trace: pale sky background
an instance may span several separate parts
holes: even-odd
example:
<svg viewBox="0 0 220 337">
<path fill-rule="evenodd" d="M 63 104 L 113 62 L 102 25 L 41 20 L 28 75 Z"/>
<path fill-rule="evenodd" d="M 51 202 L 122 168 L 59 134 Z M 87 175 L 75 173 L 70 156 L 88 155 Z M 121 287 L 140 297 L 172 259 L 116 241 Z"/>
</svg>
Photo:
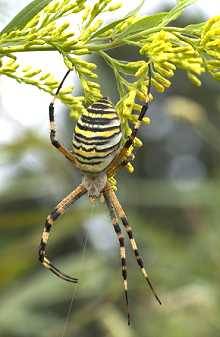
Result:
<svg viewBox="0 0 220 337">
<path fill-rule="evenodd" d="M 0 143 L 9 143 L 16 137 L 23 132 L 23 128 L 37 128 L 42 135 L 47 136 L 48 134 L 48 105 L 50 102 L 50 96 L 39 90 L 31 86 L 23 85 L 19 84 L 15 81 L 4 76 L 0 77 L 0 98 L 3 109 L 0 113 L 0 123 L 1 127 L 0 138 Z M 35 53 L 30 54 L 30 52 L 19 56 L 19 60 L 22 60 L 22 63 L 31 64 L 41 68 L 54 73 L 56 77 L 61 79 L 66 69 L 58 53 Z M 216 15 L 220 15 L 220 0 L 198 0 L 196 4 L 192 5 L 187 11 L 190 13 L 197 11 L 202 11 L 207 18 Z M 10 0 L 7 3 L 6 13 L 9 15 L 4 17 L 4 22 L 1 22 L 0 28 L 3 28 L 17 12 L 30 2 L 29 0 L 19 0 L 19 5 L 17 0 Z M 172 5 L 176 4 L 174 0 L 146 0 L 141 13 L 152 13 L 156 11 L 159 5 L 163 3 Z M 135 6 L 138 1 L 130 1 L 124 0 L 126 12 L 135 7 Z M 59 104 L 57 101 L 58 112 L 59 115 Z M 119 11 L 114 15 L 119 16 Z M 125 10 L 124 8 L 121 13 Z"/>
</svg>

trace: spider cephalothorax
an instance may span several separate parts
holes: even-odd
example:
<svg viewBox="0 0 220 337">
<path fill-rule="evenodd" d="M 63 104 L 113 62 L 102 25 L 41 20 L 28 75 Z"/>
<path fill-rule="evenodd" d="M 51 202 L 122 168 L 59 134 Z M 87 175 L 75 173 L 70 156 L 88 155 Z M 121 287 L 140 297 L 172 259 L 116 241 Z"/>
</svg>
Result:
<svg viewBox="0 0 220 337">
<path fill-rule="evenodd" d="M 117 171 L 128 163 L 130 157 L 129 150 L 132 147 L 139 128 L 148 108 L 148 101 L 143 105 L 137 121 L 130 135 L 122 146 L 121 141 L 122 136 L 120 119 L 110 100 L 104 97 L 88 107 L 86 112 L 81 115 L 76 124 L 73 137 L 73 153 L 66 149 L 56 138 L 56 133 L 54 117 L 54 99 L 49 106 L 50 132 L 50 137 L 52 144 L 83 174 L 82 183 L 76 187 L 73 191 L 62 200 L 48 216 L 45 223 L 39 250 L 39 259 L 42 264 L 60 278 L 70 282 L 76 283 L 78 280 L 63 273 L 49 261 L 46 255 L 46 248 L 51 228 L 53 224 L 65 210 L 84 194 L 88 194 L 89 198 L 93 200 L 103 197 L 109 211 L 112 222 L 113 228 L 117 236 L 120 248 L 120 253 L 122 269 L 122 273 L 126 302 L 128 307 L 127 284 L 127 267 L 124 237 L 119 224 L 120 219 L 126 231 L 137 262 L 141 270 L 157 301 L 161 304 L 161 302 L 152 286 L 145 268 L 143 260 L 139 253 L 132 229 L 124 212 L 117 198 L 109 179 L 114 176 Z M 66 78 L 70 71 L 68 71 L 64 77 L 57 90 L 55 96 L 58 94 Z M 149 80 L 148 97 L 150 92 L 150 65 L 149 68 Z M 130 317 L 128 311 L 128 324 L 130 324 Z"/>
<path fill-rule="evenodd" d="M 83 186 L 86 188 L 88 195 L 91 200 L 93 200 L 100 197 L 107 183 L 107 175 L 104 173 L 99 173 L 101 174 L 93 175 L 84 175 L 82 181 Z"/>
</svg>

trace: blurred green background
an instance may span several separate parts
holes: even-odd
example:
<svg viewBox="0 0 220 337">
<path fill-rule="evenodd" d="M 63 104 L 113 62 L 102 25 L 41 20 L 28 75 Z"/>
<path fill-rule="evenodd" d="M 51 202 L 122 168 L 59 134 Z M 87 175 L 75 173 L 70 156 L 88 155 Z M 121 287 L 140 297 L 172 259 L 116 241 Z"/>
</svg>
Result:
<svg viewBox="0 0 220 337">
<path fill-rule="evenodd" d="M 220 106 L 219 83 L 208 77 L 203 77 L 203 86 L 198 89 L 188 82 L 185 74 L 178 72 L 171 87 L 164 95 L 157 95 L 148 112 L 152 120 L 151 126 L 141 128 L 141 137 L 145 145 L 137 152 L 134 175 L 129 175 L 125 170 L 118 175 L 118 195 L 133 227 L 150 276 L 163 302 L 162 308 L 155 302 L 139 270 L 128 246 L 128 273 L 130 306 L 132 325 L 128 328 L 123 293 L 118 245 L 105 206 L 98 204 L 90 204 L 86 196 L 79 201 L 61 218 L 56 222 L 49 241 L 49 256 L 64 271 L 80 279 L 79 286 L 68 284 L 56 278 L 38 263 L 37 252 L 45 218 L 55 205 L 80 182 L 80 175 L 71 166 L 51 145 L 47 134 L 41 132 L 40 127 L 33 124 L 26 127 L 15 118 L 7 115 L 2 104 L 5 92 L 4 82 L 0 81 L 0 134 L 5 126 L 10 124 L 11 136 L 1 141 L 0 170 L 1 183 L 0 192 L 0 257 L 0 337 L 90 336 L 125 337 L 216 337 L 220 335 L 220 287 L 219 249 L 220 185 Z M 97 63 L 105 94 L 117 100 L 115 81 L 109 70 L 99 58 L 92 60 Z M 64 106 L 58 117 L 59 138 L 70 147 L 73 127 Z M 202 20 L 204 13 L 192 10 L 178 24 L 186 24 Z M 122 49 L 114 51 L 114 57 L 132 59 L 133 50 Z M 13 11 L 5 2 L 0 20 L 6 21 Z M 46 129 L 48 124 L 47 105 L 50 101 L 48 96 L 44 109 L 42 127 Z M 33 96 L 28 108 L 31 116 L 33 106 L 37 104 L 37 99 Z M 11 91 L 12 101 L 18 99 L 17 93 Z M 72 307 L 66 320 L 71 298 Z M 28 87 L 22 86 L 24 93 Z M 166 9 L 160 6 L 158 10 Z"/>
</svg>

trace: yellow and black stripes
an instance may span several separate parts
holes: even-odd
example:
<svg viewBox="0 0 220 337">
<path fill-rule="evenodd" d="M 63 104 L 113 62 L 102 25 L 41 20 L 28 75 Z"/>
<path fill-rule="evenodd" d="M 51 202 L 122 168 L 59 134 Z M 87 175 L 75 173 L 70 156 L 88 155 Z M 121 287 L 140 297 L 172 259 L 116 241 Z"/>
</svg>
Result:
<svg viewBox="0 0 220 337">
<path fill-rule="evenodd" d="M 139 114 L 137 122 L 135 124 L 131 134 L 128 139 L 125 143 L 124 145 L 125 149 L 129 149 L 132 144 L 133 144 L 134 140 L 137 135 L 137 133 L 141 125 L 143 119 L 149 106 L 148 102 L 144 103 L 146 104 L 143 104 L 140 114 Z"/>
<path fill-rule="evenodd" d="M 121 206 L 114 192 L 115 191 L 110 190 L 109 192 L 110 198 L 116 212 L 117 216 L 121 219 L 122 223 L 123 224 L 128 235 L 131 246 L 135 256 L 137 262 L 141 270 L 141 271 L 145 278 L 151 290 L 159 304 L 161 305 L 162 303 L 159 297 L 153 287 L 145 268 L 143 258 L 140 256 L 136 242 L 133 236 L 133 232 L 131 227 L 128 222 L 126 215 Z"/>
<path fill-rule="evenodd" d="M 122 216 L 121 219 L 124 226 L 128 235 L 132 248 L 133 251 L 136 258 L 136 260 L 141 270 L 141 271 L 145 278 L 150 288 L 159 304 L 161 305 L 162 303 L 153 287 L 145 268 L 143 259 L 139 254 L 139 253 L 135 239 L 134 240 L 132 229 L 128 223 L 126 216 Z"/>
<path fill-rule="evenodd" d="M 87 192 L 86 191 L 85 187 L 81 184 L 72 192 L 58 204 L 55 208 L 47 217 L 44 227 L 43 233 L 41 239 L 39 250 L 39 260 L 42 264 L 42 265 L 48 269 L 60 278 L 69 282 L 77 283 L 78 280 L 63 273 L 50 262 L 46 256 L 46 248 L 49 237 L 50 231 L 54 223 L 59 217 L 61 215 L 62 215 L 69 206 L 83 195 Z"/>
<path fill-rule="evenodd" d="M 109 211 L 110 216 L 112 221 L 113 227 L 118 239 L 120 248 L 120 255 L 121 259 L 122 273 L 124 288 L 125 297 L 127 309 L 128 323 L 129 326 L 130 324 L 130 315 L 128 305 L 128 292 L 127 273 L 126 253 L 125 248 L 125 241 L 120 226 L 119 226 L 115 210 L 113 205 L 111 202 L 109 195 L 109 191 L 104 191 L 104 195 L 105 201 Z"/>
<path fill-rule="evenodd" d="M 81 115 L 76 124 L 73 137 L 73 147 L 76 160 L 81 171 L 91 173 L 98 173 L 104 171 L 113 159 L 119 147 L 122 135 L 121 130 L 121 124 L 118 116 L 109 99 L 105 97 L 88 107 L 86 112 Z"/>
</svg>

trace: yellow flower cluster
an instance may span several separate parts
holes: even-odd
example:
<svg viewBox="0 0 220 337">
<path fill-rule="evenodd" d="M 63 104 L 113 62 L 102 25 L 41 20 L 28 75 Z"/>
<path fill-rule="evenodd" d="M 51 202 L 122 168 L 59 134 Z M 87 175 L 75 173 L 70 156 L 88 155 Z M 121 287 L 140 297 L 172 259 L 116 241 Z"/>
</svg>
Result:
<svg viewBox="0 0 220 337">
<path fill-rule="evenodd" d="M 153 72 L 152 85 L 160 92 L 164 92 L 171 84 L 169 78 L 173 76 L 176 68 L 184 69 L 186 71 L 189 78 L 195 85 L 202 85 L 199 79 L 197 76 L 202 74 L 204 71 L 203 61 L 198 51 L 189 43 L 184 41 L 183 37 L 173 33 L 162 30 L 162 31 L 151 35 L 140 51 L 141 55 L 146 55 L 153 64 L 154 71 Z"/>
<path fill-rule="evenodd" d="M 83 36 L 83 40 L 89 39 L 91 36 L 93 32 L 97 31 L 100 26 L 101 26 L 103 22 L 100 18 L 94 22 L 97 16 L 98 16 L 102 13 L 106 12 L 110 12 L 118 10 L 122 5 L 122 3 L 117 3 L 111 4 L 112 0 L 97 0 L 93 6 L 89 5 L 91 4 L 86 4 L 84 8 L 85 8 L 83 13 L 82 16 L 82 21 L 84 24 L 84 31 L 82 35 Z"/>
<path fill-rule="evenodd" d="M 134 111 L 138 111 L 138 113 L 141 109 L 141 105 L 135 103 L 136 96 L 137 96 L 140 91 L 136 87 L 132 87 L 125 96 L 122 97 L 117 104 L 116 107 L 117 112 L 118 112 L 122 122 L 122 127 L 124 132 L 124 136 L 126 137 L 130 135 L 131 129 L 128 122 L 130 121 L 130 122 L 134 123 L 137 121 L 138 115 L 133 113 Z M 150 123 L 150 119 L 148 117 L 144 117 L 143 119 L 143 123 L 145 124 L 149 124 Z M 147 93 L 147 90 L 144 92 Z"/>
<path fill-rule="evenodd" d="M 208 20 L 203 29 L 201 36 L 201 41 L 200 45 L 203 52 L 204 52 L 208 55 L 207 66 L 208 70 L 213 77 L 218 80 L 220 80 L 220 16 L 216 16 Z"/>
<path fill-rule="evenodd" d="M 21 67 L 16 60 L 12 59 L 8 59 L 7 57 L 3 57 L 1 61 L 0 74 L 6 75 L 14 79 L 20 83 L 24 83 L 35 86 L 42 90 L 51 94 L 56 90 L 60 82 L 56 80 L 52 74 L 48 73 L 43 73 L 41 69 L 34 68 L 30 66 Z M 57 97 L 66 105 L 67 105 L 70 110 L 70 114 L 76 119 L 78 119 L 85 109 L 84 105 L 85 97 L 83 96 L 74 97 L 72 94 L 73 90 L 73 86 L 69 86 L 61 89 Z M 91 86 L 94 84 L 91 82 Z"/>
<path fill-rule="evenodd" d="M 84 43 L 88 42 L 92 34 L 96 32 L 102 25 L 103 24 L 103 20 L 99 19 L 97 19 L 97 20 L 90 24 L 90 25 L 80 36 L 80 41 L 82 41 Z"/>
<path fill-rule="evenodd" d="M 85 98 L 85 102 L 88 104 L 93 102 L 101 97 L 101 91 L 100 84 L 91 80 L 92 79 L 96 79 L 97 77 L 96 73 L 94 72 L 96 68 L 96 66 L 94 63 L 83 60 L 81 58 L 72 56 L 67 54 L 68 55 L 64 55 L 64 61 L 66 65 L 69 69 L 75 70 L 77 72 L 80 79 L 81 85 L 83 89 Z"/>
<path fill-rule="evenodd" d="M 127 139 L 128 135 L 129 137 L 131 133 L 132 132 L 129 123 L 130 121 L 133 125 L 138 119 L 138 114 L 134 114 L 134 110 L 140 112 L 141 108 L 141 105 L 135 103 L 136 98 L 141 92 L 139 88 L 137 86 L 138 83 L 136 81 L 136 86 L 131 86 L 130 89 L 127 94 L 120 99 L 116 106 L 116 109 L 121 119 L 123 134 L 124 132 L 124 139 Z M 140 147 L 143 145 L 142 141 L 138 138 L 136 137 L 133 144 L 128 150 L 126 154 L 126 158 L 130 161 L 127 163 L 126 167 L 129 173 L 133 173 L 134 169 L 133 165 L 129 162 L 134 159 L 134 154 L 132 153 L 136 150 L 135 149 Z M 152 99 L 152 96 L 148 97 L 147 96 L 147 89 L 145 85 L 145 91 L 144 100 L 146 101 Z M 150 124 L 150 118 L 146 116 L 145 116 L 142 121 L 145 124 Z M 143 96 L 141 96 L 142 100 Z"/>
</svg>

